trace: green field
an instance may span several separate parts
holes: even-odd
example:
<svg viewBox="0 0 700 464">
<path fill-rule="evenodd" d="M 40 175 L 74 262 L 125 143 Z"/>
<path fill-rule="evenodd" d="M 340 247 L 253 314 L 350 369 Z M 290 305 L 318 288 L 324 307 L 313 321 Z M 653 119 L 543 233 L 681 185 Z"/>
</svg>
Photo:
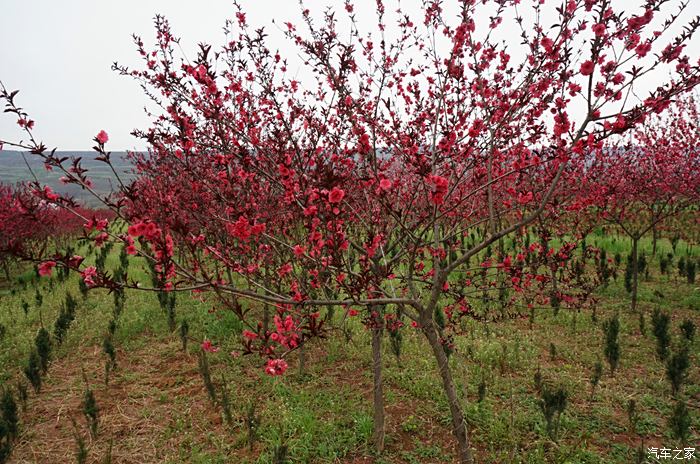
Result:
<svg viewBox="0 0 700 464">
<path fill-rule="evenodd" d="M 253 356 L 231 356 L 240 349 L 241 324 L 230 312 L 210 311 L 213 304 L 201 295 L 179 294 L 175 310 L 178 328 L 172 333 L 155 293 L 128 291 L 113 339 L 117 361 L 105 385 L 106 356 L 103 345 L 115 306 L 113 296 L 104 290 L 92 290 L 82 297 L 77 276 L 37 278 L 33 268 L 17 266 L 0 291 L 0 381 L 14 392 L 19 384 L 27 384 L 22 372 L 41 326 L 51 332 L 68 292 L 76 298 L 78 306 L 64 342 L 59 347 L 53 339 L 53 355 L 39 393 L 30 390 L 26 408 L 20 410 L 20 430 L 8 462 L 76 462 L 81 439 L 89 462 L 142 463 L 270 463 L 281 452 L 293 463 L 453 463 L 454 453 L 449 411 L 433 358 L 426 356 L 425 338 L 408 328 L 404 333 L 401 358 L 395 358 L 387 336 L 383 345 L 387 427 L 387 449 L 379 456 L 372 451 L 372 382 L 369 334 L 356 317 L 342 323 L 339 311 L 326 338 L 312 340 L 303 350 L 303 371 L 297 353 L 291 354 L 288 374 L 274 379 L 263 374 L 263 360 Z M 641 242 L 649 263 L 649 275 L 640 281 L 640 313 L 631 313 L 622 274 L 598 291 L 596 313 L 561 310 L 555 317 L 551 309 L 537 309 L 533 323 L 526 316 L 488 323 L 467 319 L 450 360 L 467 415 L 476 458 L 478 463 L 645 463 L 647 447 L 697 446 L 700 441 L 700 371 L 697 367 L 700 339 L 684 343 L 679 326 L 687 319 L 700 326 L 700 288 L 680 277 L 674 263 L 669 275 L 660 275 L 658 257 L 650 257 L 651 242 Z M 670 315 L 671 354 L 687 343 L 690 355 L 689 374 L 678 398 L 689 405 L 691 434 L 685 444 L 674 438 L 668 423 L 676 403 L 663 363 L 657 356 L 651 314 L 657 308 Z M 535 377 L 550 389 L 563 388 L 568 396 L 555 441 L 548 433 Z M 605 360 L 603 322 L 616 314 L 620 317 L 620 364 L 613 377 Z M 210 338 L 221 351 L 207 355 L 217 402 L 210 401 L 198 364 L 199 342 Z M 95 394 L 99 415 L 98 434 L 91 438 L 82 407 L 86 382 Z M 610 256 L 629 253 L 629 243 L 623 238 L 599 234 L 588 237 L 588 243 L 605 248 Z M 698 251 L 681 242 L 677 245 L 675 258 L 698 259 Z M 130 257 L 130 277 L 146 279 L 148 275 L 140 260 Z M 189 326 L 189 346 L 183 351 L 178 327 L 185 319 Z M 603 366 L 602 378 L 593 393 L 590 380 L 599 359 Z M 117 268 L 118 249 L 108 255 L 107 268 Z M 657 255 L 673 252 L 670 242 L 661 240 Z M 43 296 L 41 306 L 36 301 L 37 291 Z"/>
</svg>

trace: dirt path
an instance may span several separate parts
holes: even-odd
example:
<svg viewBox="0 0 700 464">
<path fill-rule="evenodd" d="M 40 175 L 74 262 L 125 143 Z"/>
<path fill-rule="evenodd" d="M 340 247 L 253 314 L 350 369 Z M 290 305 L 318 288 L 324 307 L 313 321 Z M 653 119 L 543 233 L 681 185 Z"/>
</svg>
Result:
<svg viewBox="0 0 700 464">
<path fill-rule="evenodd" d="M 74 463 L 77 448 L 71 417 L 75 419 L 89 452 L 87 463 L 103 463 L 112 442 L 112 463 L 126 463 L 182 462 L 183 447 L 198 446 L 203 454 L 208 451 L 212 435 L 224 436 L 220 415 L 209 403 L 197 370 L 196 358 L 186 356 L 174 342 L 159 342 L 151 346 L 130 352 L 118 351 L 118 370 L 112 374 L 108 388 L 104 384 L 104 356 L 98 346 L 76 356 L 58 360 L 52 364 L 40 394 L 30 397 L 27 411 L 21 414 L 22 432 L 14 447 L 10 463 Z M 96 397 L 99 409 L 100 425 L 97 439 L 91 439 L 81 407 L 84 391 L 81 366 L 85 371 Z"/>
<path fill-rule="evenodd" d="M 196 356 L 183 354 L 178 342 L 154 339 L 152 344 L 128 351 L 118 350 L 118 369 L 111 375 L 109 386 L 104 385 L 104 355 L 97 345 L 52 362 L 39 395 L 31 395 L 26 412 L 21 413 L 21 431 L 8 463 L 18 464 L 33 463 L 59 464 L 76 462 L 77 444 L 71 418 L 75 421 L 88 450 L 87 463 L 105 463 L 111 445 L 111 464 L 254 462 L 260 450 L 259 443 L 251 453 L 245 445 L 245 435 L 240 431 L 232 434 L 223 423 L 219 409 L 210 404 L 198 370 Z M 407 428 L 417 413 L 408 394 L 395 386 L 393 390 L 396 399 L 387 404 L 387 434 L 391 439 L 387 444 L 387 452 L 397 458 L 393 462 L 417 462 L 400 458 L 403 452 L 415 451 L 418 446 L 437 446 L 442 457 L 425 454 L 427 447 L 419 459 L 423 463 L 445 462 L 444 457 L 454 455 L 449 429 L 433 420 L 422 424 L 420 431 Z M 340 383 L 352 378 L 356 388 L 370 401 L 371 381 L 355 366 L 342 363 L 329 371 L 328 377 Z M 96 439 L 91 438 L 82 408 L 85 385 L 80 370 L 84 370 L 94 392 L 99 410 L 99 431 Z M 351 464 L 372 464 L 376 459 L 363 453 L 351 454 L 335 461 Z"/>
</svg>

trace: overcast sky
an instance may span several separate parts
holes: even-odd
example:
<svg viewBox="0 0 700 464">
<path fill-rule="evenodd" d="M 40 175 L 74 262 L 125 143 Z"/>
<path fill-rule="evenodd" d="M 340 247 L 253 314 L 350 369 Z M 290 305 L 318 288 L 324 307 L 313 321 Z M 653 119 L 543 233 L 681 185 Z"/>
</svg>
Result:
<svg viewBox="0 0 700 464">
<path fill-rule="evenodd" d="M 113 150 L 143 148 L 139 141 L 128 135 L 133 128 L 146 128 L 149 123 L 142 109 L 147 101 L 138 85 L 132 80 L 117 75 L 109 68 L 114 61 L 129 65 L 140 65 L 131 37 L 132 32 L 141 35 L 147 44 L 152 44 L 154 38 L 152 19 L 158 13 L 165 15 L 170 21 L 176 35 L 182 39 L 184 51 L 193 56 L 196 43 L 205 42 L 220 46 L 224 37 L 222 30 L 225 19 L 233 17 L 233 9 L 229 0 L 209 0 L 198 2 L 175 0 L 131 0 L 109 1 L 69 0 L 0 0 L 0 78 L 9 89 L 21 89 L 17 100 L 37 122 L 36 133 L 48 146 L 66 150 L 89 149 L 92 137 L 101 129 L 108 130 Z M 271 23 L 272 18 L 298 23 L 299 9 L 295 0 L 241 0 L 247 11 L 249 23 L 274 28 Z M 14 119 L 0 113 L 0 137 L 15 140 L 20 136 Z M 342 8 L 340 0 L 308 0 L 307 7 L 320 11 L 324 6 L 334 4 Z M 362 16 L 372 11 L 375 0 L 355 0 L 355 6 Z M 697 36 L 687 53 L 696 60 L 700 54 L 700 45 Z M 700 0 L 692 0 L 686 19 L 700 12 Z M 403 0 L 404 9 L 415 11 L 419 0 Z M 278 34 L 272 34 L 272 48 L 285 46 Z M 617 0 L 617 4 L 640 5 L 641 0 Z M 388 7 L 392 6 L 392 0 L 386 0 Z"/>
</svg>

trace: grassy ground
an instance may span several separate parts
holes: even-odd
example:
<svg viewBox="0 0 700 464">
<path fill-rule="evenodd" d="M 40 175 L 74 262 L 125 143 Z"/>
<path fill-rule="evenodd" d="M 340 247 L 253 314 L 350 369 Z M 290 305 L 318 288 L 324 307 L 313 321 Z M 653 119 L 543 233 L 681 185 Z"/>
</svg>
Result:
<svg viewBox="0 0 700 464">
<path fill-rule="evenodd" d="M 76 462 L 76 434 L 84 439 L 89 462 L 103 462 L 110 453 L 114 462 L 270 463 L 275 452 L 285 448 L 292 463 L 453 463 L 454 450 L 449 425 L 449 412 L 433 360 L 421 335 L 406 329 L 400 363 L 384 343 L 387 413 L 387 449 L 380 457 L 373 454 L 370 442 L 372 431 L 370 351 L 368 335 L 358 320 L 351 320 L 351 339 L 336 331 L 326 339 L 313 341 L 305 350 L 306 368 L 300 373 L 297 356 L 291 358 L 289 374 L 277 379 L 263 375 L 259 358 L 230 356 L 239 346 L 240 324 L 232 315 L 213 311 L 207 301 L 181 294 L 177 307 L 178 320 L 187 319 L 193 339 L 211 338 L 222 350 L 208 356 L 218 395 L 226 384 L 233 418 L 229 424 L 222 409 L 209 401 L 197 365 L 198 344 L 193 341 L 184 353 L 177 334 L 169 332 L 165 316 L 154 294 L 130 292 L 115 335 L 118 365 L 105 386 L 102 344 L 112 313 L 112 296 L 101 290 L 91 291 L 85 300 L 80 296 L 75 275 L 62 283 L 55 277 L 32 283 L 32 270 L 15 276 L 27 282 L 26 290 L 16 283 L 4 286 L 0 298 L 0 322 L 7 328 L 0 342 L 0 381 L 14 389 L 41 323 L 51 330 L 67 291 L 81 302 L 66 341 L 55 352 L 40 394 L 31 393 L 10 463 Z M 450 362 L 461 392 L 478 463 L 631 463 L 640 446 L 680 447 L 670 434 L 667 422 L 674 404 L 663 363 L 657 359 L 650 314 L 655 307 L 668 312 L 672 318 L 673 348 L 680 343 L 679 323 L 688 318 L 700 326 L 700 289 L 675 278 L 658 275 L 658 260 L 652 260 L 650 280 L 641 282 L 640 309 L 645 316 L 646 333 L 640 331 L 640 315 L 631 313 L 621 277 L 600 291 L 596 322 L 586 313 L 539 311 L 532 328 L 526 318 L 489 324 L 468 320 Z M 621 364 L 613 377 L 606 368 L 594 396 L 589 382 L 597 359 L 603 359 L 602 321 L 619 312 L 621 324 Z M 548 438 L 534 380 L 538 368 L 544 383 L 566 389 L 568 396 L 557 443 Z M 698 339 L 691 346 L 691 369 L 683 394 L 691 411 L 693 433 L 688 444 L 699 443 L 700 373 L 697 367 Z M 98 437 L 91 439 L 81 409 L 86 380 L 94 392 L 101 411 Z M 588 241 L 608 248 L 610 253 L 628 250 L 628 243 L 619 237 L 597 236 Z M 628 406 L 632 399 L 636 404 L 636 420 L 629 421 Z M 40 308 L 34 303 L 37 285 L 44 298 Z M 250 418 L 255 418 L 254 439 L 250 447 Z M 659 253 L 670 251 L 670 243 L 661 242 Z M 22 309 L 22 300 L 31 304 L 26 317 Z M 133 262 L 130 272 L 139 273 L 138 263 Z M 118 258 L 113 254 L 107 264 L 114 266 Z M 677 253 L 687 252 L 683 243 Z"/>
</svg>

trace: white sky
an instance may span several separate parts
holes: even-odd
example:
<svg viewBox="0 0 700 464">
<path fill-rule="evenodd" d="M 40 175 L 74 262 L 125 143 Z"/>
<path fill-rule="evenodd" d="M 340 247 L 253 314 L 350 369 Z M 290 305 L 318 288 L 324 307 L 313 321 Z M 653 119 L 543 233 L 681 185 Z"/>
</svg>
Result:
<svg viewBox="0 0 700 464">
<path fill-rule="evenodd" d="M 48 146 L 66 150 L 90 149 L 92 137 L 102 128 L 110 134 L 110 147 L 114 150 L 143 148 L 141 143 L 128 134 L 133 128 L 146 128 L 149 124 L 142 107 L 148 102 L 135 81 L 118 75 L 110 69 L 112 62 L 141 66 L 131 38 L 132 32 L 142 36 L 148 49 L 154 40 L 152 17 L 159 12 L 170 20 L 175 35 L 181 37 L 184 50 L 193 58 L 196 43 L 208 42 L 217 50 L 224 40 L 222 29 L 226 18 L 233 18 L 234 12 L 229 0 L 207 0 L 198 2 L 178 0 L 121 0 L 117 1 L 61 0 L 0 0 L 0 78 L 9 90 L 20 89 L 17 100 L 36 122 L 35 132 Z M 249 24 L 268 27 L 271 33 L 271 48 L 285 48 L 285 43 L 270 22 L 273 17 L 280 22 L 289 20 L 299 25 L 299 6 L 295 0 L 241 0 L 247 13 Z M 0 113 L 0 138 L 16 140 L 21 136 L 14 118 Z M 333 4 L 342 11 L 342 0 L 307 0 L 307 7 L 315 12 Z M 360 17 L 370 20 L 375 0 L 354 0 Z M 700 40 L 697 36 L 686 50 L 695 63 L 700 53 Z M 683 15 L 686 20 L 700 13 L 700 0 L 691 0 L 690 10 Z M 402 0 L 403 8 L 409 12 L 416 12 L 420 0 Z M 643 0 L 614 0 L 617 5 L 630 5 L 636 13 Z M 387 11 L 393 11 L 396 0 L 385 0 Z M 548 0 L 552 7 L 561 2 Z M 502 35 L 508 29 L 499 29 Z"/>
</svg>

